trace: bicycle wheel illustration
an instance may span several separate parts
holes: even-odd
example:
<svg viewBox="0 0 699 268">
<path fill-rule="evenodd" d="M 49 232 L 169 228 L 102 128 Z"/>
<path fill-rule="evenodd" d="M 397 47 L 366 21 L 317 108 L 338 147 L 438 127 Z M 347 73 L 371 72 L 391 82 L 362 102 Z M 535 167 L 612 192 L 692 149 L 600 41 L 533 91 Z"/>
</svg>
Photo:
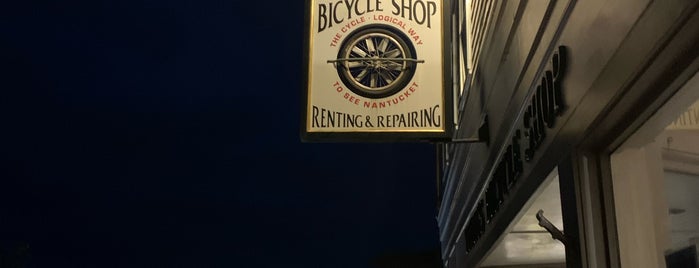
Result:
<svg viewBox="0 0 699 268">
<path fill-rule="evenodd" d="M 415 50 L 407 36 L 396 29 L 386 26 L 378 28 L 375 24 L 371 28 L 365 27 L 358 29 L 347 37 L 342 44 L 338 53 L 337 60 L 328 62 L 335 62 L 338 74 L 343 83 L 352 91 L 361 96 L 374 99 L 386 97 L 395 94 L 406 86 L 412 78 L 416 70 L 418 62 L 424 62 L 417 59 Z"/>
</svg>

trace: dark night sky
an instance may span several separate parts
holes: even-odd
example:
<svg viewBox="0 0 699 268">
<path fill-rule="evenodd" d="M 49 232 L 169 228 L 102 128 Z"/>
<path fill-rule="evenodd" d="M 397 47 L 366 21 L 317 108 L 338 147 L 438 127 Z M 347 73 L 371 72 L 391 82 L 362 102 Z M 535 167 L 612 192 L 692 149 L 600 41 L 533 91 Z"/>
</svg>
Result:
<svg viewBox="0 0 699 268">
<path fill-rule="evenodd" d="M 131 1 L 75 0 L 36 2 L 24 0 L 0 4 L 0 138 L 0 249 L 9 253 L 21 245 L 30 245 L 30 267 L 276 267 L 367 267 L 372 257 L 391 252 L 410 252 L 437 249 L 438 240 L 435 216 L 434 145 L 423 143 L 382 144 L 332 143 L 301 143 L 299 136 L 303 7 L 302 1 L 208 1 L 155 0 Z"/>
</svg>

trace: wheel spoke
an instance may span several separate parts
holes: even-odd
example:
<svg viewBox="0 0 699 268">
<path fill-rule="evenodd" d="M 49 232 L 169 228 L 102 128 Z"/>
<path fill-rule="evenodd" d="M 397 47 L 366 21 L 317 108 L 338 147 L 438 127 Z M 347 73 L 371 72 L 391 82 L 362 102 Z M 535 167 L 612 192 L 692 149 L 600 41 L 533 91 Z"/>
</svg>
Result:
<svg viewBox="0 0 699 268">
<path fill-rule="evenodd" d="M 370 80 L 370 87 L 374 88 L 377 87 L 378 74 L 375 72 L 374 71 L 371 75 Z"/>
<path fill-rule="evenodd" d="M 389 44 L 389 40 L 384 38 L 382 38 L 380 43 L 378 47 L 378 51 L 381 52 L 381 56 L 385 56 L 383 54 L 385 53 L 387 48 Z"/>
<path fill-rule="evenodd" d="M 394 71 L 392 70 L 387 72 L 391 73 L 392 77 L 396 78 L 401 75 L 401 71 Z"/>
<path fill-rule="evenodd" d="M 401 55 L 401 51 L 398 49 L 392 49 L 394 50 L 387 51 L 384 55 L 385 58 L 395 58 Z"/>
<path fill-rule="evenodd" d="M 399 71 L 403 69 L 403 64 L 398 62 L 393 61 L 389 61 L 390 64 L 387 64 L 387 68 L 388 70 Z"/>
<path fill-rule="evenodd" d="M 368 69 L 364 69 L 356 76 L 356 80 L 359 82 L 361 82 L 368 73 Z"/>
<path fill-rule="evenodd" d="M 393 78 L 391 76 L 390 72 L 381 72 L 380 74 L 384 81 L 386 81 L 386 84 L 389 84 L 393 82 Z"/>
<path fill-rule="evenodd" d="M 369 53 L 372 53 L 376 51 L 373 38 L 368 38 L 366 39 L 365 40 L 365 44 L 366 42 L 367 49 Z"/>
<path fill-rule="evenodd" d="M 353 68 L 364 67 L 365 65 L 365 63 L 361 61 L 349 61 L 347 62 L 346 63 L 346 67 L 349 68 Z"/>
<path fill-rule="evenodd" d="M 361 57 L 367 57 L 368 53 L 358 46 L 354 46 L 351 51 L 357 54 Z"/>
</svg>

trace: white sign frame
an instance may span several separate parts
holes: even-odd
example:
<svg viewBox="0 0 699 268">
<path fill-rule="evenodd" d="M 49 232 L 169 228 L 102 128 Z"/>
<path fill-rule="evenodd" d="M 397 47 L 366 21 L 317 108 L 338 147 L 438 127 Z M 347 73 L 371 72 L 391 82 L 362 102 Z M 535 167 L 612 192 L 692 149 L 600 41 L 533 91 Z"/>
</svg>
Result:
<svg viewBox="0 0 699 268">
<path fill-rule="evenodd" d="M 307 0 L 304 43 L 304 84 L 301 129 L 302 141 L 421 141 L 450 140 L 453 129 L 453 95 L 451 79 L 451 30 L 449 1 L 435 0 Z"/>
</svg>

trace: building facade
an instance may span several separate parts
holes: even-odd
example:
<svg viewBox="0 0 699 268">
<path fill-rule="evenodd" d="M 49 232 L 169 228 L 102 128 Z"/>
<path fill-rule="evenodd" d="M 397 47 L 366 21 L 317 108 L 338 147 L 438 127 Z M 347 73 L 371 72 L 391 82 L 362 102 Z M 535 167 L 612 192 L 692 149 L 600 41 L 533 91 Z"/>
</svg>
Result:
<svg viewBox="0 0 699 268">
<path fill-rule="evenodd" d="M 455 107 L 455 142 L 439 144 L 439 208 L 437 218 L 440 230 L 441 252 L 444 267 L 696 267 L 696 247 L 699 236 L 699 149 L 699 79 L 699 1 L 687 0 L 548 0 L 534 1 L 450 0 L 452 15 L 452 71 Z"/>
</svg>

